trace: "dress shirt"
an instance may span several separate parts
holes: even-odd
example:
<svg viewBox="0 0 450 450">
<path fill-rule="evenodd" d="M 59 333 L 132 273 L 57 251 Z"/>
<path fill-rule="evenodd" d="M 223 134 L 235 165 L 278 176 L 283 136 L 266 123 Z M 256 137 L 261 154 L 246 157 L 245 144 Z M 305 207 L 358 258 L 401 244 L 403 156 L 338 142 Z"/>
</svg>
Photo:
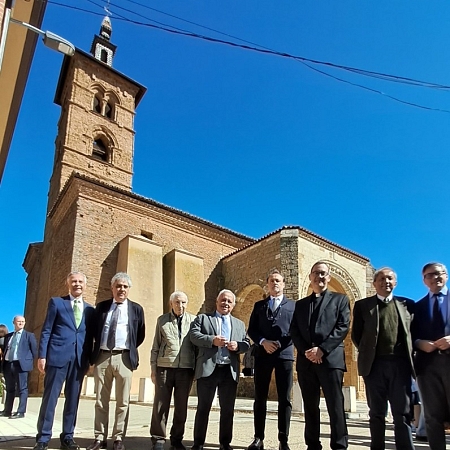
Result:
<svg viewBox="0 0 450 450">
<path fill-rule="evenodd" d="M 230 334 L 231 336 L 231 322 L 229 314 L 225 315 L 222 315 L 217 311 L 216 310 L 215 317 L 217 321 L 217 326 L 219 331 L 219 335 L 222 335 L 222 316 L 226 322 L 227 320 L 228 326 L 229 331 L 230 329 Z M 220 365 L 229 364 L 231 363 L 228 352 L 227 351 L 227 355 L 224 355 L 222 351 L 223 347 L 219 347 L 219 351 L 218 353 L 216 362 Z M 228 336 L 229 339 L 231 337 L 229 336 Z"/>
<path fill-rule="evenodd" d="M 113 350 L 124 350 L 130 348 L 129 341 L 129 330 L 128 307 L 128 300 L 126 299 L 121 305 L 117 306 L 119 309 L 119 315 L 117 323 L 115 345 Z M 100 349 L 104 350 L 109 351 L 107 344 L 110 323 L 113 312 L 116 307 L 117 303 L 114 299 L 107 314 L 102 333 Z"/>
<path fill-rule="evenodd" d="M 8 349 L 5 355 L 5 360 L 8 361 L 13 361 L 18 360 L 18 355 L 17 355 L 21 337 L 22 333 L 22 330 L 18 330 L 20 331 L 14 332 L 14 333 L 9 341 Z M 11 344 L 16 334 L 16 346 L 14 354 L 11 350 Z"/>
<path fill-rule="evenodd" d="M 450 322 L 448 317 L 449 311 L 449 307 L 448 303 L 449 299 L 448 291 L 448 287 L 444 286 L 438 294 L 435 294 L 430 291 L 429 293 L 430 313 L 430 318 L 433 314 L 434 303 L 436 300 L 435 296 L 437 295 L 439 300 L 439 305 L 445 326 L 445 334 L 450 336 Z"/>
<path fill-rule="evenodd" d="M 276 311 L 276 310 L 279 306 L 281 303 L 283 297 L 271 297 L 270 304 L 272 311 Z"/>
<path fill-rule="evenodd" d="M 75 300 L 77 300 L 77 304 L 82 316 L 84 309 L 84 303 L 82 297 L 79 297 Z M 74 303 L 75 297 L 71 294 L 69 294 L 71 303 L 72 310 L 74 306 Z"/>
</svg>

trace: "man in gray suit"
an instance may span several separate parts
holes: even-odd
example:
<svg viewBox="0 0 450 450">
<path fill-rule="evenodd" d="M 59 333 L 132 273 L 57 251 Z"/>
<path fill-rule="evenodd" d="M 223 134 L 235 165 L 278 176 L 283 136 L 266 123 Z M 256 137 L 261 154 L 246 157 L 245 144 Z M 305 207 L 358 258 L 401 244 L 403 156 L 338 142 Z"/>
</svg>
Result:
<svg viewBox="0 0 450 450">
<path fill-rule="evenodd" d="M 245 353 L 249 348 L 249 341 L 247 337 L 244 323 L 230 314 L 235 305 L 236 299 L 234 293 L 225 289 L 220 292 L 216 301 L 216 311 L 211 314 L 201 314 L 193 322 L 190 333 L 191 342 L 198 347 L 198 353 L 195 374 L 197 385 L 198 404 L 194 427 L 194 443 L 191 450 L 202 450 L 205 442 L 209 415 L 213 400 L 217 388 L 220 402 L 220 423 L 219 436 L 220 450 L 231 450 L 230 444 L 232 440 L 234 407 L 240 370 L 239 353 Z"/>
<path fill-rule="evenodd" d="M 405 298 L 394 296 L 393 291 L 397 284 L 397 278 L 395 273 L 390 267 L 384 267 L 375 271 L 373 284 L 376 291 L 376 295 L 357 301 L 354 308 L 353 318 L 352 339 L 358 350 L 358 372 L 364 378 L 369 409 L 369 420 L 371 436 L 371 450 L 385 450 L 385 417 L 389 400 L 394 421 L 394 425 L 396 448 L 400 450 L 414 450 L 410 424 L 411 384 L 414 374 L 412 356 L 412 345 L 410 331 L 410 326 L 413 315 L 414 301 Z"/>
</svg>

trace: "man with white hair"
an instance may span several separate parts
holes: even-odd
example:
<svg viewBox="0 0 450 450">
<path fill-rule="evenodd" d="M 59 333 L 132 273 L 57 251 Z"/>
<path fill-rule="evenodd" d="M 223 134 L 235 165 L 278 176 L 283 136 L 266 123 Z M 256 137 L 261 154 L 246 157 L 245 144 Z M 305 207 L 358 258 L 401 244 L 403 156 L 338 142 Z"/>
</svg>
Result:
<svg viewBox="0 0 450 450">
<path fill-rule="evenodd" d="M 220 450 L 231 450 L 230 444 L 232 440 L 234 408 L 240 369 L 240 361 L 239 354 L 247 351 L 250 345 L 247 337 L 244 323 L 230 314 L 236 303 L 236 297 L 230 290 L 224 289 L 219 294 L 216 301 L 216 311 L 211 314 L 200 314 L 194 321 L 191 328 L 190 337 L 191 341 L 199 350 L 195 372 L 197 383 L 198 404 L 194 426 L 194 443 L 191 450 L 202 450 L 206 439 L 209 415 L 214 397 L 217 388 L 220 407 L 220 419 L 219 438 Z"/>
<path fill-rule="evenodd" d="M 173 421 L 170 433 L 171 450 L 186 450 L 182 442 L 184 435 L 189 393 L 193 383 L 195 362 L 195 348 L 188 337 L 191 325 L 196 316 L 187 312 L 188 298 L 183 291 L 174 291 L 170 297 L 170 312 L 160 316 L 157 320 L 150 360 L 151 366 L 151 378 L 155 386 L 155 394 L 150 428 L 150 432 L 154 450 L 163 450 L 166 437 L 166 428 L 172 394 L 174 395 L 174 406 Z"/>
<path fill-rule="evenodd" d="M 130 300 L 128 296 L 132 283 L 129 275 L 120 271 L 111 279 L 111 287 L 113 298 L 97 304 L 94 319 L 96 330 L 93 353 L 91 363 L 95 364 L 94 373 L 96 392 L 94 427 L 95 440 L 86 450 L 92 450 L 107 449 L 107 444 L 109 413 L 109 406 L 113 382 L 115 379 L 115 393 L 116 401 L 114 425 L 112 430 L 113 444 L 113 450 L 126 450 L 123 441 L 125 437 L 128 418 L 130 394 L 133 371 L 137 368 L 139 363 L 138 346 L 142 344 L 145 336 L 145 325 L 143 308 L 138 304 Z"/>
</svg>

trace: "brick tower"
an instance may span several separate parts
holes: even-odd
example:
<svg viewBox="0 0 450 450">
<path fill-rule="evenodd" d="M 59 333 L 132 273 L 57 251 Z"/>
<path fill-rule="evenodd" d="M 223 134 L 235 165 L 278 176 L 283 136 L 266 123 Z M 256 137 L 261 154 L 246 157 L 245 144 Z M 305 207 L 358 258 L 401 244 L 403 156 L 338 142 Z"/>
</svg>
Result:
<svg viewBox="0 0 450 450">
<path fill-rule="evenodd" d="M 61 114 L 58 126 L 53 173 L 50 181 L 48 213 L 53 206 L 65 184 L 74 171 L 99 180 L 112 186 L 131 191 L 134 144 L 134 136 L 133 121 L 136 108 L 145 92 L 145 88 L 111 67 L 116 48 L 110 41 L 112 29 L 110 19 L 106 16 L 102 22 L 99 35 L 95 35 L 89 54 L 77 49 L 75 55 L 64 59 L 55 97 L 55 103 L 61 106 Z"/>
</svg>

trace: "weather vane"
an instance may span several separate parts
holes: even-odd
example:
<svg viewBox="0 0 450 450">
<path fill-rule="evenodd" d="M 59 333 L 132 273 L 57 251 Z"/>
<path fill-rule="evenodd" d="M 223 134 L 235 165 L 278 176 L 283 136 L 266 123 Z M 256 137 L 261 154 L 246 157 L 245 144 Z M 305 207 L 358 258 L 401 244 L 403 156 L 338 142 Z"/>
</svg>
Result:
<svg viewBox="0 0 450 450">
<path fill-rule="evenodd" d="M 107 6 L 104 7 L 105 13 L 106 11 L 107 16 L 111 16 L 112 14 L 110 10 L 109 11 L 110 1 L 111 0 L 107 0 Z"/>
</svg>

